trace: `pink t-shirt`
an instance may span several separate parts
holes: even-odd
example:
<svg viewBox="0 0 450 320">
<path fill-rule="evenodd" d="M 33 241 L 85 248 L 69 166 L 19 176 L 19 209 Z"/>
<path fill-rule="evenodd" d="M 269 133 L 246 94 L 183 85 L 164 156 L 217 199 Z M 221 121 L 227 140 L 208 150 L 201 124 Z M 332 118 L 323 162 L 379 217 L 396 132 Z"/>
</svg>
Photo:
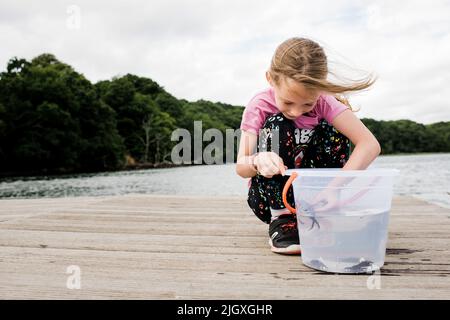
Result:
<svg viewBox="0 0 450 320">
<path fill-rule="evenodd" d="M 246 106 L 243 114 L 240 129 L 246 131 L 258 134 L 260 130 L 263 126 L 266 118 L 270 115 L 275 114 L 280 112 L 275 101 L 274 91 L 272 86 L 257 93 L 249 102 Z M 308 129 L 312 129 L 317 126 L 321 119 L 325 119 L 330 125 L 336 116 L 348 108 L 348 107 L 339 101 L 332 95 L 320 95 L 312 111 L 307 114 L 303 114 L 294 120 L 297 128 Z"/>
</svg>

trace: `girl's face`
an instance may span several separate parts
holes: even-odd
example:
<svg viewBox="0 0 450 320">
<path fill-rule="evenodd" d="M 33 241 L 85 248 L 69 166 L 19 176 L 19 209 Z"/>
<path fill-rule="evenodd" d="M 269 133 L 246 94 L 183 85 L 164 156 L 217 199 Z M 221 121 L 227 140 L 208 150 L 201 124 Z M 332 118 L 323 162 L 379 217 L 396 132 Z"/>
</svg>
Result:
<svg viewBox="0 0 450 320">
<path fill-rule="evenodd" d="M 320 91 L 314 91 L 308 90 L 301 84 L 289 78 L 281 79 L 279 86 L 274 83 L 267 71 L 266 73 L 266 77 L 272 87 L 273 87 L 275 95 L 275 101 L 278 108 L 287 119 L 294 120 L 303 114 L 312 111 L 320 95 Z"/>
</svg>

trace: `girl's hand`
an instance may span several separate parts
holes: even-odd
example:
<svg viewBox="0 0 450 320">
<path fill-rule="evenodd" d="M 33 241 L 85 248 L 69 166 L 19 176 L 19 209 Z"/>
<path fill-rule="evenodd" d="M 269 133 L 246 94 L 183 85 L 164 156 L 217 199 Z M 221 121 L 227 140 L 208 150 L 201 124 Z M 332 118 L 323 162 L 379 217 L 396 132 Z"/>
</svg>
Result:
<svg viewBox="0 0 450 320">
<path fill-rule="evenodd" d="M 284 164 L 282 158 L 277 155 L 276 153 L 272 152 L 259 152 L 254 158 L 253 162 L 256 167 L 258 172 L 262 175 L 267 178 L 272 178 L 273 175 L 280 174 L 284 175 L 284 173 L 287 168 Z"/>
<path fill-rule="evenodd" d="M 341 188 L 349 185 L 354 178 L 348 177 L 336 177 L 327 184 L 328 185 L 316 195 L 311 205 L 314 207 L 316 212 L 321 212 L 338 209 L 342 204 L 340 200 L 340 192 Z"/>
<path fill-rule="evenodd" d="M 339 204 L 339 193 L 336 189 L 330 188 L 326 188 L 322 190 L 314 197 L 314 199 L 311 204 L 311 206 L 315 213 L 328 211 L 335 208 L 340 205 Z"/>
</svg>

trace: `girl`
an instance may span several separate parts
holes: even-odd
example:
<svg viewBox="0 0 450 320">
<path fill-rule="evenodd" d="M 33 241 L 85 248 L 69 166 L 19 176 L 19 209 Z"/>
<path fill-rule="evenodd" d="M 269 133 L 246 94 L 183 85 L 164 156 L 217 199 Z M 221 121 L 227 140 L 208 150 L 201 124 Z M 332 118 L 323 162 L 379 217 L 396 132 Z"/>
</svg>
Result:
<svg viewBox="0 0 450 320">
<path fill-rule="evenodd" d="M 277 47 L 266 75 L 270 87 L 257 93 L 246 106 L 242 117 L 240 142 L 236 168 L 237 174 L 245 178 L 252 178 L 249 182 L 248 204 L 258 218 L 269 225 L 269 243 L 273 252 L 288 254 L 300 254 L 300 247 L 296 217 L 287 210 L 282 201 L 281 193 L 288 176 L 284 176 L 284 171 L 288 168 L 342 168 L 346 170 L 366 169 L 375 158 L 380 154 L 381 148 L 375 137 L 353 113 L 348 101 L 335 95 L 366 89 L 371 86 L 375 80 L 371 78 L 345 85 L 336 84 L 327 80 L 328 71 L 327 58 L 322 47 L 310 39 L 294 37 L 285 41 Z M 294 199 L 291 186 L 286 197 L 289 203 L 294 207 Z M 355 147 L 350 157 L 350 141 Z"/>
</svg>

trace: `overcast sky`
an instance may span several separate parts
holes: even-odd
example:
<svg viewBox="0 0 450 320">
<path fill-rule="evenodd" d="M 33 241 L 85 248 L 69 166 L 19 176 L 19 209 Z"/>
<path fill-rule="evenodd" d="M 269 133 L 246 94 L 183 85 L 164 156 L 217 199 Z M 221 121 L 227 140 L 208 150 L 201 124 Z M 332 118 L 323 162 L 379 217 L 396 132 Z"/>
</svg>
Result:
<svg viewBox="0 0 450 320">
<path fill-rule="evenodd" d="M 204 99 L 244 106 L 256 92 L 268 86 L 264 76 L 277 45 L 288 38 L 295 36 L 309 37 L 323 45 L 329 57 L 331 67 L 344 73 L 354 69 L 375 73 L 379 77 L 377 82 L 369 91 L 350 96 L 353 106 L 362 108 L 356 115 L 382 120 L 409 119 L 424 123 L 450 120 L 450 103 L 448 99 L 450 91 L 450 1 L 439 0 L 373 1 L 342 0 L 336 1 L 316 0 L 312 1 L 212 0 L 173 1 L 169 0 L 83 1 L 24 1 L 0 0 L 0 56 L 1 70 L 5 70 L 7 61 L 14 56 L 30 59 L 44 52 L 54 53 L 58 59 L 71 65 L 93 82 L 131 73 L 153 79 L 175 96 L 192 101 Z M 351 69 L 341 67 L 348 65 Z"/>
</svg>

